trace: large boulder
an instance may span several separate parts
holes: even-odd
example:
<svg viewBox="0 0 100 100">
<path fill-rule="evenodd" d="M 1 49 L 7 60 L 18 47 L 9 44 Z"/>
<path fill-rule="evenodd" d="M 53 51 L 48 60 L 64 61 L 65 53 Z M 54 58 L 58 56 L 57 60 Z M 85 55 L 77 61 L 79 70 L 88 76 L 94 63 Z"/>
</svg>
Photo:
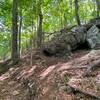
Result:
<svg viewBox="0 0 100 100">
<path fill-rule="evenodd" d="M 79 26 L 72 28 L 70 32 L 64 31 L 59 31 L 55 33 L 54 32 L 54 36 L 43 48 L 43 53 L 50 56 L 54 55 L 55 56 L 62 56 L 66 54 L 70 54 L 70 52 L 78 48 L 78 47 L 87 45 L 88 47 L 88 48 L 92 49 L 95 48 L 98 43 L 100 44 L 100 30 L 98 26 L 96 26 L 100 24 L 97 24 L 97 21 L 91 21 L 91 25 L 90 26 L 90 21 L 87 25 Z M 87 27 L 88 25 L 89 25 L 88 30 Z M 99 18 L 98 21 L 99 19 L 98 23 L 100 22 Z"/>
<path fill-rule="evenodd" d="M 62 32 L 64 33 L 59 32 L 57 33 L 56 34 L 51 40 L 51 41 L 48 42 L 43 48 L 43 52 L 47 55 L 64 56 L 62 55 L 65 55 L 67 52 L 67 54 L 76 49 L 78 46 L 79 45 L 83 43 L 84 43 L 86 35 L 86 33 L 82 32 Z"/>
</svg>

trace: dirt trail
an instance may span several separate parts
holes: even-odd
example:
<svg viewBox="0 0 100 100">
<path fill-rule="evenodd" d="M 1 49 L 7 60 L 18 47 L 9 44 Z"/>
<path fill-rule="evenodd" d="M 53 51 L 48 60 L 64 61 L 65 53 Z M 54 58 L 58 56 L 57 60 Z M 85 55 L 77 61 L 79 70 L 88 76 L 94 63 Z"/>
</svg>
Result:
<svg viewBox="0 0 100 100">
<path fill-rule="evenodd" d="M 33 66 L 30 66 L 30 55 L 24 57 L 21 64 L 16 66 L 16 68 L 12 68 L 7 72 L 1 76 L 0 77 L 0 100 L 80 100 L 80 98 L 84 98 L 81 100 L 92 100 L 92 99 L 83 95 L 79 93 L 74 94 L 70 89 L 67 85 L 68 81 L 74 76 L 75 77 L 79 76 L 83 71 L 85 69 L 70 70 L 66 70 L 70 68 L 71 67 L 67 65 L 69 64 L 77 58 L 79 58 L 83 56 L 89 52 L 87 51 L 83 50 L 85 51 L 78 51 L 74 53 L 73 54 L 72 56 L 67 59 L 68 58 L 66 58 L 46 57 L 39 52 L 35 51 L 33 53 Z M 75 63 L 74 64 L 75 66 Z"/>
</svg>

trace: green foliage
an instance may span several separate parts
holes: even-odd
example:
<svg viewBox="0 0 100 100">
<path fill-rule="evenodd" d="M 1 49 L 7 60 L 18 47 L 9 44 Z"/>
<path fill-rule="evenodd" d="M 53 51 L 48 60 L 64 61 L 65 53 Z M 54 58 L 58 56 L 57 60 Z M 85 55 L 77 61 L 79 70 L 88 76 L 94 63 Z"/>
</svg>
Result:
<svg viewBox="0 0 100 100">
<path fill-rule="evenodd" d="M 0 33 L 0 60 L 3 56 L 4 58 L 7 54 L 8 56 L 11 50 L 11 45 L 10 47 L 11 43 L 11 34 L 9 33 Z"/>
<path fill-rule="evenodd" d="M 42 0 L 42 4 L 43 22 L 42 24 L 43 32 L 50 32 L 58 30 L 61 28 L 65 27 L 69 25 L 73 25 L 76 24 L 75 15 L 75 13 L 74 0 Z M 21 44 L 21 49 L 26 49 L 26 44 L 28 43 L 29 45 L 30 41 L 30 36 L 32 35 L 36 37 L 36 36 L 37 35 L 32 33 L 36 33 L 38 24 L 38 0 L 18 0 L 18 17 L 21 16 L 22 16 L 22 27 Z M 3 27 L 0 26 L 0 58 L 1 58 L 5 55 L 10 55 L 11 51 L 11 46 L 12 22 L 12 0 L 0 0 L 0 23 L 4 24 L 3 25 Z M 90 19 L 94 17 L 96 17 L 96 5 L 95 0 L 79 0 L 79 13 L 82 24 L 83 23 L 87 22 Z M 19 21 L 18 24 L 19 26 Z"/>
</svg>

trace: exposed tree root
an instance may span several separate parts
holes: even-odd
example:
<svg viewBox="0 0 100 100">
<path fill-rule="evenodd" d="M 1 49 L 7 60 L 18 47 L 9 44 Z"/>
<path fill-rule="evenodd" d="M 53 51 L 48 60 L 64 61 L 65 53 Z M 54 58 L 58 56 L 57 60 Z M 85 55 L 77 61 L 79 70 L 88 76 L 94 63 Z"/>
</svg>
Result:
<svg viewBox="0 0 100 100">
<path fill-rule="evenodd" d="M 87 65 L 87 69 L 83 75 L 84 76 L 90 76 L 91 72 L 92 72 L 98 67 L 100 67 L 100 59 L 99 59 L 97 60 L 96 60 L 92 62 L 90 63 L 92 64 Z"/>
<path fill-rule="evenodd" d="M 100 97 L 95 95 L 95 94 L 90 93 L 85 91 L 86 90 L 82 90 L 73 86 L 69 84 L 66 84 L 73 90 L 71 91 L 78 92 L 79 92 L 87 96 L 89 96 L 95 99 L 100 100 Z"/>
</svg>

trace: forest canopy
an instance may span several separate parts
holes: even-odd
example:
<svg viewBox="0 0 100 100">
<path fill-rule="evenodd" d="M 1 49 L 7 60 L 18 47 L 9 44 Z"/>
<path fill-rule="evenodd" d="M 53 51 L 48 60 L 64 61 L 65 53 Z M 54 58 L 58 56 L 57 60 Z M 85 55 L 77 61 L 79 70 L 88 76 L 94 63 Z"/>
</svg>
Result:
<svg viewBox="0 0 100 100">
<path fill-rule="evenodd" d="M 14 52 L 16 52 L 12 50 L 12 45 L 14 42 L 12 42 L 12 30 L 12 26 L 16 24 L 15 28 L 17 30 L 13 30 L 13 34 L 15 32 L 15 33 L 19 34 L 15 36 L 19 36 L 16 38 L 18 38 L 16 43 L 18 51 L 22 54 L 23 52 L 24 51 L 32 47 L 31 46 L 32 44 L 34 48 L 35 47 L 40 46 L 42 41 L 48 41 L 48 34 L 45 33 L 48 33 L 53 32 L 65 27 L 79 24 L 83 24 L 87 23 L 90 19 L 94 18 L 99 17 L 100 11 L 100 1 L 98 0 L 0 0 L 0 59 L 2 59 L 4 60 L 10 57 L 11 53 L 11 51 Z M 16 23 L 14 23 L 13 24 L 14 18 L 15 16 Z M 17 39 L 13 40 L 15 41 Z M 14 4 L 15 1 L 15 6 Z M 79 19 L 79 23 L 78 21 Z"/>
</svg>

